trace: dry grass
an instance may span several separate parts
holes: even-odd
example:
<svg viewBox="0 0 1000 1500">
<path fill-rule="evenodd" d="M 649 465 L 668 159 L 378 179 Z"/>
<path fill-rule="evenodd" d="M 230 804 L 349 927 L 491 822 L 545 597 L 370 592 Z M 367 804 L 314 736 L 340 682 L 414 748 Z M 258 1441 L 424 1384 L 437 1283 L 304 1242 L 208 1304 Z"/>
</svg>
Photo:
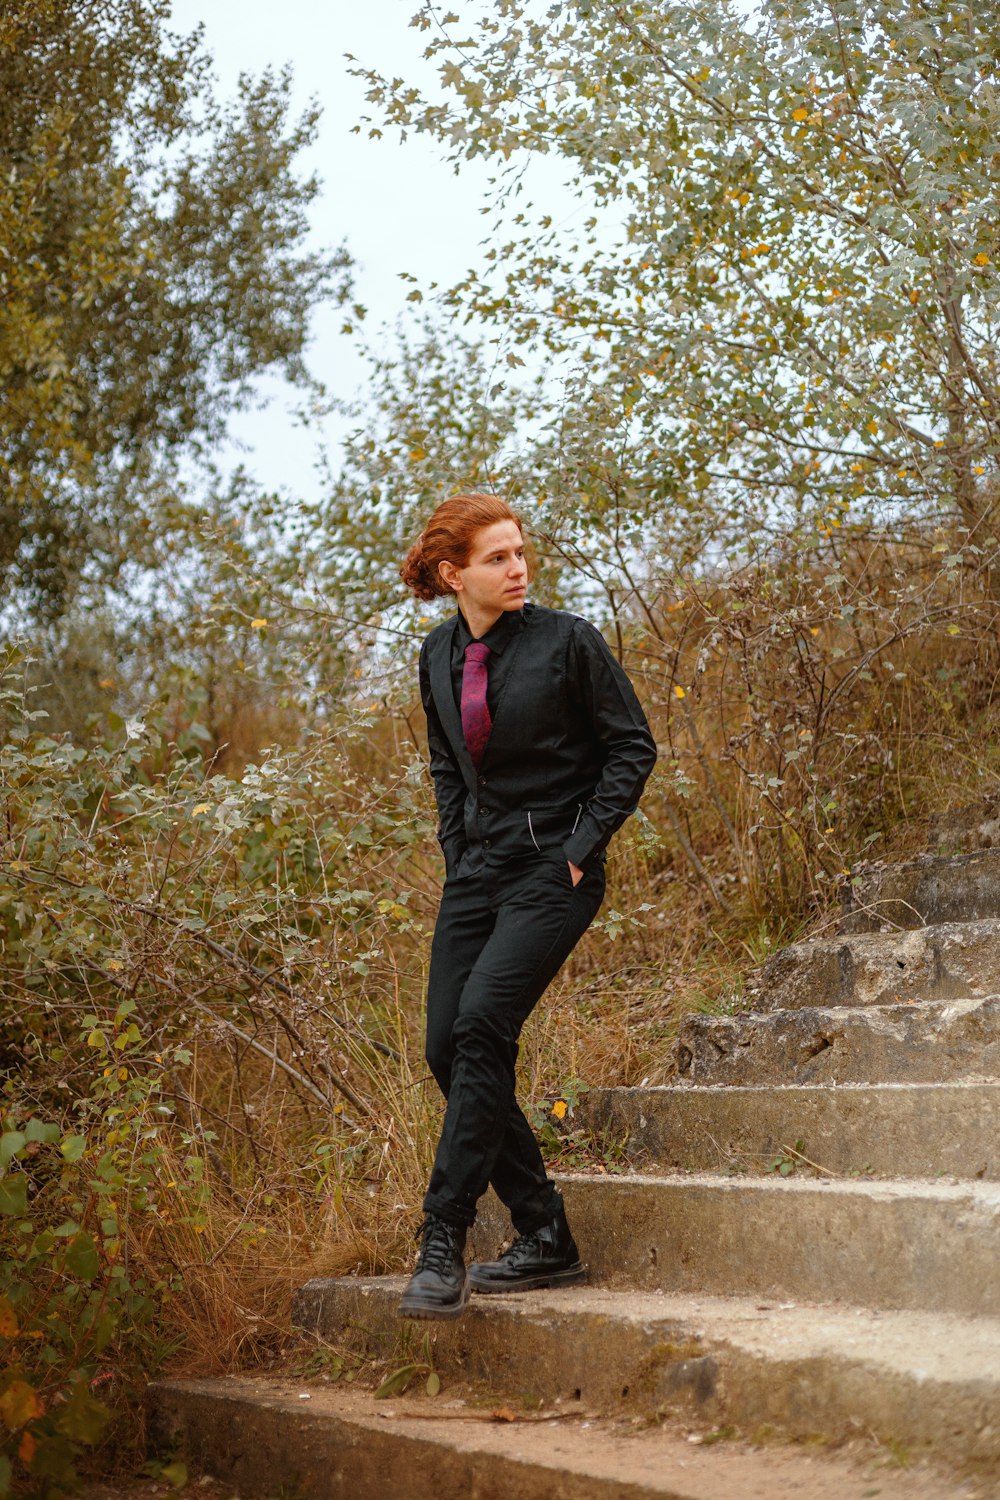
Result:
<svg viewBox="0 0 1000 1500">
<path fill-rule="evenodd" d="M 625 660 L 648 707 L 663 754 L 643 802 L 647 823 L 622 830 L 611 849 L 605 907 L 525 1026 L 519 1060 L 519 1097 L 527 1108 L 558 1096 L 579 1079 L 591 1086 L 667 1082 L 673 1074 L 672 1044 L 682 1015 L 735 1007 L 749 971 L 780 946 L 833 925 L 842 884 L 860 856 L 906 854 L 926 845 L 928 816 L 952 802 L 969 802 L 1000 785 L 1000 668 L 995 601 L 974 573 L 942 574 L 935 539 L 891 545 L 860 535 L 838 543 L 840 583 L 829 584 L 830 562 L 734 579 L 728 585 L 645 601 L 652 630 L 630 639 Z M 287 1073 L 204 1016 L 191 1026 L 188 1144 L 163 1153 L 157 1214 L 134 1233 L 133 1252 L 155 1273 L 174 1278 L 166 1336 L 176 1344 L 173 1368 L 210 1374 L 278 1359 L 289 1331 L 291 1293 L 313 1274 L 378 1274 L 407 1264 L 444 1107 L 423 1060 L 423 1009 L 427 956 L 439 889 L 437 864 L 425 843 L 372 856 L 355 877 L 409 891 L 409 927 L 390 912 L 369 933 L 368 971 L 337 992 L 323 990 L 325 967 L 343 973 L 345 930 L 333 922 L 295 980 L 296 1000 L 255 999 L 254 1025 L 275 1057 L 298 1067 L 301 1059 L 278 1022 L 282 1008 L 363 1105 L 325 1108 Z M 410 713 L 379 716 L 353 754 L 351 789 L 337 787 L 360 819 L 369 803 L 386 808 L 385 788 L 416 752 Z M 185 1151 L 200 1156 L 209 1189 L 196 1220 L 172 1189 Z M 332 1005 L 343 1020 L 360 1017 L 384 1050 L 328 1024 Z M 254 744 L 254 725 L 240 720 L 240 744 Z M 334 793 L 317 781 L 317 808 Z M 608 924 L 612 910 L 622 915 L 616 937 Z"/>
</svg>

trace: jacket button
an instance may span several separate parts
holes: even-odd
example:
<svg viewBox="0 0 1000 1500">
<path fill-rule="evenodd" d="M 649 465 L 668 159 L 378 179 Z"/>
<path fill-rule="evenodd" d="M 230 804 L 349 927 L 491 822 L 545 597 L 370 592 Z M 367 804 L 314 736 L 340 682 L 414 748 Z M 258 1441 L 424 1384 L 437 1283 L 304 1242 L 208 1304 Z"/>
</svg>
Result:
<svg viewBox="0 0 1000 1500">
<path fill-rule="evenodd" d="M 483 842 L 484 847 L 488 848 L 492 845 L 490 839 L 484 839 Z"/>
</svg>

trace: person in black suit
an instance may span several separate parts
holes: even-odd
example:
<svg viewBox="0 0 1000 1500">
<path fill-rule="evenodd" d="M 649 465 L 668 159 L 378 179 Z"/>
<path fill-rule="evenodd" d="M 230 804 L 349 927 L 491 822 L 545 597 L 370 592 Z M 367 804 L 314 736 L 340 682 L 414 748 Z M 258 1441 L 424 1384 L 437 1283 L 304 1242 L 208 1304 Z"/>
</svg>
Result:
<svg viewBox="0 0 1000 1500">
<path fill-rule="evenodd" d="M 496 496 L 469 493 L 439 504 L 399 571 L 404 582 L 423 600 L 453 593 L 458 611 L 427 635 L 420 650 L 419 674 L 446 875 L 431 948 L 427 998 L 426 1059 L 448 1103 L 422 1212 L 416 1268 L 398 1306 L 402 1316 L 446 1319 L 460 1315 L 472 1289 L 488 1293 L 562 1284 L 585 1276 L 559 1191 L 547 1175 L 537 1141 L 514 1096 L 519 1033 L 534 1006 L 596 915 L 604 898 L 606 844 L 633 811 L 656 759 L 656 745 L 632 684 L 595 626 L 575 614 L 534 604 L 526 598 L 529 574 L 521 523 L 507 504 Z M 464 1266 L 465 1240 L 489 1183 L 509 1209 L 519 1237 L 500 1260 Z"/>
</svg>

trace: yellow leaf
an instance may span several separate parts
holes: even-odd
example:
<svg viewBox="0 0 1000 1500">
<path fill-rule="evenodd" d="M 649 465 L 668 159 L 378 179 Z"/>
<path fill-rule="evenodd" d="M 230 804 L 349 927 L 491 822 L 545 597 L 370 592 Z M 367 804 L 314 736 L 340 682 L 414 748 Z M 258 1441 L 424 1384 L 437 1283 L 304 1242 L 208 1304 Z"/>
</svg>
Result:
<svg viewBox="0 0 1000 1500">
<path fill-rule="evenodd" d="M 14 1379 L 0 1396 L 0 1416 L 9 1429 L 16 1430 L 32 1420 L 43 1415 L 44 1405 L 35 1390 L 24 1380 Z"/>
<path fill-rule="evenodd" d="M 198 816 L 207 812 L 210 810 L 211 804 L 207 803 L 203 803 L 196 806 L 192 809 L 192 816 Z"/>
<path fill-rule="evenodd" d="M 947 634 L 954 636 L 960 634 L 960 627 L 954 624 L 948 626 Z"/>
<path fill-rule="evenodd" d="M 863 469 L 863 465 L 861 463 L 857 462 L 851 465 L 850 468 L 851 472 L 858 472 Z"/>
<path fill-rule="evenodd" d="M 553 1104 L 551 1112 L 557 1119 L 561 1119 L 565 1117 L 567 1110 L 567 1106 L 566 1101 L 562 1099 L 558 1099 Z"/>
<path fill-rule="evenodd" d="M 912 304 L 916 304 L 919 299 L 919 292 L 914 290 L 909 293 L 909 299 Z"/>
<path fill-rule="evenodd" d="M 810 627 L 810 632 L 815 636 L 819 634 L 819 627 Z"/>
<path fill-rule="evenodd" d="M 977 474 L 982 474 L 986 471 L 983 466 L 974 466 L 973 472 Z"/>
<path fill-rule="evenodd" d="M 113 959 L 108 961 L 106 966 L 108 970 L 116 972 L 123 970 L 124 964 L 119 960 Z"/>
<path fill-rule="evenodd" d="M 256 629 L 262 629 L 267 627 L 268 623 L 267 619 L 263 618 L 256 618 L 251 623 L 251 628 Z"/>
<path fill-rule="evenodd" d="M 873 418 L 867 423 L 867 430 L 876 435 L 878 431 L 878 422 Z"/>
<path fill-rule="evenodd" d="M 990 264 L 990 257 L 983 252 L 979 252 L 975 257 L 975 264 L 982 266 Z"/>
<path fill-rule="evenodd" d="M 675 685 L 674 690 L 675 694 L 678 699 L 682 699 L 686 696 L 685 689 L 679 685 Z"/>
<path fill-rule="evenodd" d="M 809 114 L 809 109 L 803 106 L 798 106 L 792 113 L 792 118 L 797 121 L 803 121 L 807 119 Z"/>
</svg>

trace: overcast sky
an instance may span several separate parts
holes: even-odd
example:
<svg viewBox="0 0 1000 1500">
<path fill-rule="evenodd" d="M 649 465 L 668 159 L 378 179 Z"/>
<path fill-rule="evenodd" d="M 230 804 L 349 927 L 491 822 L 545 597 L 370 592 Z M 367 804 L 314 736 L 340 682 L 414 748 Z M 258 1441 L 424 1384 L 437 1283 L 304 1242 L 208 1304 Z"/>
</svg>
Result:
<svg viewBox="0 0 1000 1500">
<path fill-rule="evenodd" d="M 396 319 L 410 287 L 399 279 L 400 272 L 411 272 L 425 285 L 434 279 L 446 286 L 479 260 L 478 243 L 487 222 L 479 212 L 489 168 L 471 163 L 458 178 L 429 138 L 412 135 L 403 144 L 390 132 L 377 141 L 351 131 L 367 108 L 362 81 L 349 77 L 345 52 L 391 76 L 400 75 L 434 89 L 436 72 L 421 56 L 427 36 L 408 26 L 419 0 L 277 0 L 172 0 L 175 28 L 186 33 L 202 22 L 223 93 L 232 94 L 241 69 L 257 73 L 267 66 L 293 65 L 296 101 L 304 106 L 314 94 L 324 110 L 319 140 L 305 165 L 317 171 L 325 186 L 311 213 L 315 242 L 331 246 L 344 242 L 358 263 L 356 297 L 370 309 L 369 326 Z M 314 435 L 294 428 L 281 390 L 267 413 L 240 421 L 237 429 L 253 448 L 243 458 L 266 485 L 314 494 Z M 349 340 L 337 336 L 344 315 L 320 312 L 315 320 L 312 366 L 335 393 L 349 396 L 361 377 L 361 368 L 351 356 Z M 564 206 L 574 207 L 567 193 Z"/>
</svg>

